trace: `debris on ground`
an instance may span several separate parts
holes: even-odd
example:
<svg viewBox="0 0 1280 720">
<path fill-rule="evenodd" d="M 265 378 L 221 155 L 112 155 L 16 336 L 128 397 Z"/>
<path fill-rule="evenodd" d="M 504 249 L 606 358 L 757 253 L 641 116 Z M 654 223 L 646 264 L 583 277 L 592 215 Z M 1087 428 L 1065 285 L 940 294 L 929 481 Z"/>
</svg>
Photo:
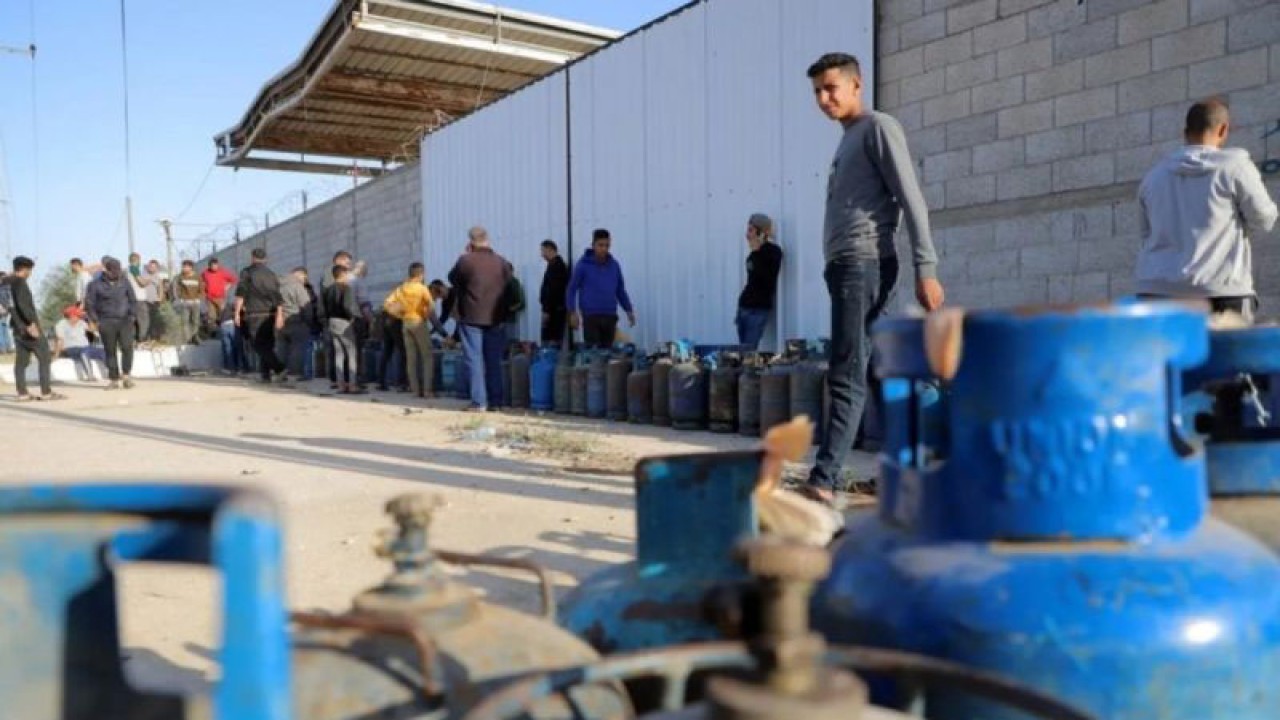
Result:
<svg viewBox="0 0 1280 720">
<path fill-rule="evenodd" d="M 518 455 L 549 460 L 559 463 L 564 471 L 582 474 L 613 475 L 630 475 L 638 458 L 632 455 L 605 448 L 593 441 L 588 435 L 565 431 L 527 422 L 517 425 L 495 424 L 484 418 L 476 418 L 448 429 L 457 441 L 486 444 L 484 454 L 497 458 L 506 458 Z"/>
</svg>

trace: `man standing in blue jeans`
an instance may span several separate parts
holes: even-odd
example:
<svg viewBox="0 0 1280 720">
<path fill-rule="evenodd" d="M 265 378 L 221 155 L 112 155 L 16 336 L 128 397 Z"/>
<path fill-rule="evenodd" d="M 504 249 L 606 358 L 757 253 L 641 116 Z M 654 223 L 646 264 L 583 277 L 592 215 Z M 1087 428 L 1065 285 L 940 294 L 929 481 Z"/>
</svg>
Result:
<svg viewBox="0 0 1280 720">
<path fill-rule="evenodd" d="M 513 273 L 512 264 L 492 250 L 486 229 L 474 226 L 469 232 L 469 245 L 448 275 L 456 300 L 456 314 L 470 378 L 470 404 L 466 411 L 479 412 L 496 410 L 503 405 L 502 352 L 505 344 L 506 290 Z"/>
<path fill-rule="evenodd" d="M 825 114 L 842 125 L 843 134 L 830 169 L 824 223 L 825 278 L 832 304 L 832 339 L 828 386 L 830 405 L 829 427 L 802 495 L 834 507 L 843 463 L 855 437 L 868 396 L 867 369 L 871 353 L 870 329 L 892 301 L 898 274 L 898 259 L 894 240 L 900 220 L 904 218 L 911 237 L 912 257 L 916 278 L 915 297 L 927 312 L 942 307 L 945 292 L 936 277 L 937 257 L 930 235 L 927 206 L 917 181 L 903 130 L 895 118 L 863 107 L 861 69 L 855 56 L 835 53 L 823 56 L 808 69 L 818 105 Z"/>
<path fill-rule="evenodd" d="M 735 324 L 737 328 L 739 343 L 744 349 L 753 351 L 757 349 L 775 304 L 777 283 L 783 259 L 783 253 L 780 247 L 771 241 L 774 233 L 773 222 L 767 214 L 755 213 L 749 219 L 746 234 L 746 240 L 751 251 L 746 261 L 747 280 L 739 299 Z"/>
</svg>

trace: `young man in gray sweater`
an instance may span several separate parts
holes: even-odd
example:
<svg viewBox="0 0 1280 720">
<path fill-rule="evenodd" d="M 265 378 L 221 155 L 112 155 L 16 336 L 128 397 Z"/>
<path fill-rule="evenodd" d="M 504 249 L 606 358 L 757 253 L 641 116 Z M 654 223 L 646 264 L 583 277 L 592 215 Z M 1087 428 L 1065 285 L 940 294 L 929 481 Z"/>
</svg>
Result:
<svg viewBox="0 0 1280 720">
<path fill-rule="evenodd" d="M 896 119 L 863 106 L 863 82 L 858 61 L 851 55 L 835 53 L 823 56 L 808 69 L 819 108 L 844 129 L 829 172 L 824 229 L 825 280 L 831 300 L 832 338 L 828 388 L 830 403 L 828 426 L 807 485 L 800 490 L 808 498 L 834 506 L 843 463 L 854 441 L 868 397 L 867 369 L 871 353 L 870 328 L 890 306 L 900 268 L 894 238 L 903 217 L 911 238 L 916 299 L 927 312 L 942 307 L 945 292 L 936 277 L 937 257 L 930 235 L 927 207 L 917 180 L 903 131 Z"/>
</svg>

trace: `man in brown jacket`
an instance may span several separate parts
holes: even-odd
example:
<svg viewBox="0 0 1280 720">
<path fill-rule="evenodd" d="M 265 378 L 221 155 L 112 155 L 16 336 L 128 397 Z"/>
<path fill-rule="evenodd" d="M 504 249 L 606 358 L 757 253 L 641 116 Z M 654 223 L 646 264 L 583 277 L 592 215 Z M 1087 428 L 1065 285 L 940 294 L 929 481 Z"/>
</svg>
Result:
<svg viewBox="0 0 1280 720">
<path fill-rule="evenodd" d="M 470 411 L 496 410 L 504 404 L 501 370 L 501 360 L 505 339 L 506 304 L 503 299 L 513 272 L 512 264 L 492 250 L 486 229 L 474 226 L 469 232 L 469 244 L 449 274 L 456 300 L 456 315 L 470 379 Z"/>
</svg>

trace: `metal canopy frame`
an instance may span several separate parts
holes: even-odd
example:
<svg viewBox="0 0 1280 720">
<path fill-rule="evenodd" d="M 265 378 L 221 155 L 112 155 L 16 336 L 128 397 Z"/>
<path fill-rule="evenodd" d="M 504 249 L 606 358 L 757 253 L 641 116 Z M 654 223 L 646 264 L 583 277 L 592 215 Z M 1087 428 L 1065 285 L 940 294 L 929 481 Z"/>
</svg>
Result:
<svg viewBox="0 0 1280 720">
<path fill-rule="evenodd" d="M 215 137 L 218 165 L 236 168 L 256 168 L 377 177 L 395 166 L 418 158 L 420 136 L 516 90 L 621 36 L 614 31 L 463 0 L 339 0 L 297 61 L 270 80 L 260 91 L 239 123 Z"/>
</svg>

